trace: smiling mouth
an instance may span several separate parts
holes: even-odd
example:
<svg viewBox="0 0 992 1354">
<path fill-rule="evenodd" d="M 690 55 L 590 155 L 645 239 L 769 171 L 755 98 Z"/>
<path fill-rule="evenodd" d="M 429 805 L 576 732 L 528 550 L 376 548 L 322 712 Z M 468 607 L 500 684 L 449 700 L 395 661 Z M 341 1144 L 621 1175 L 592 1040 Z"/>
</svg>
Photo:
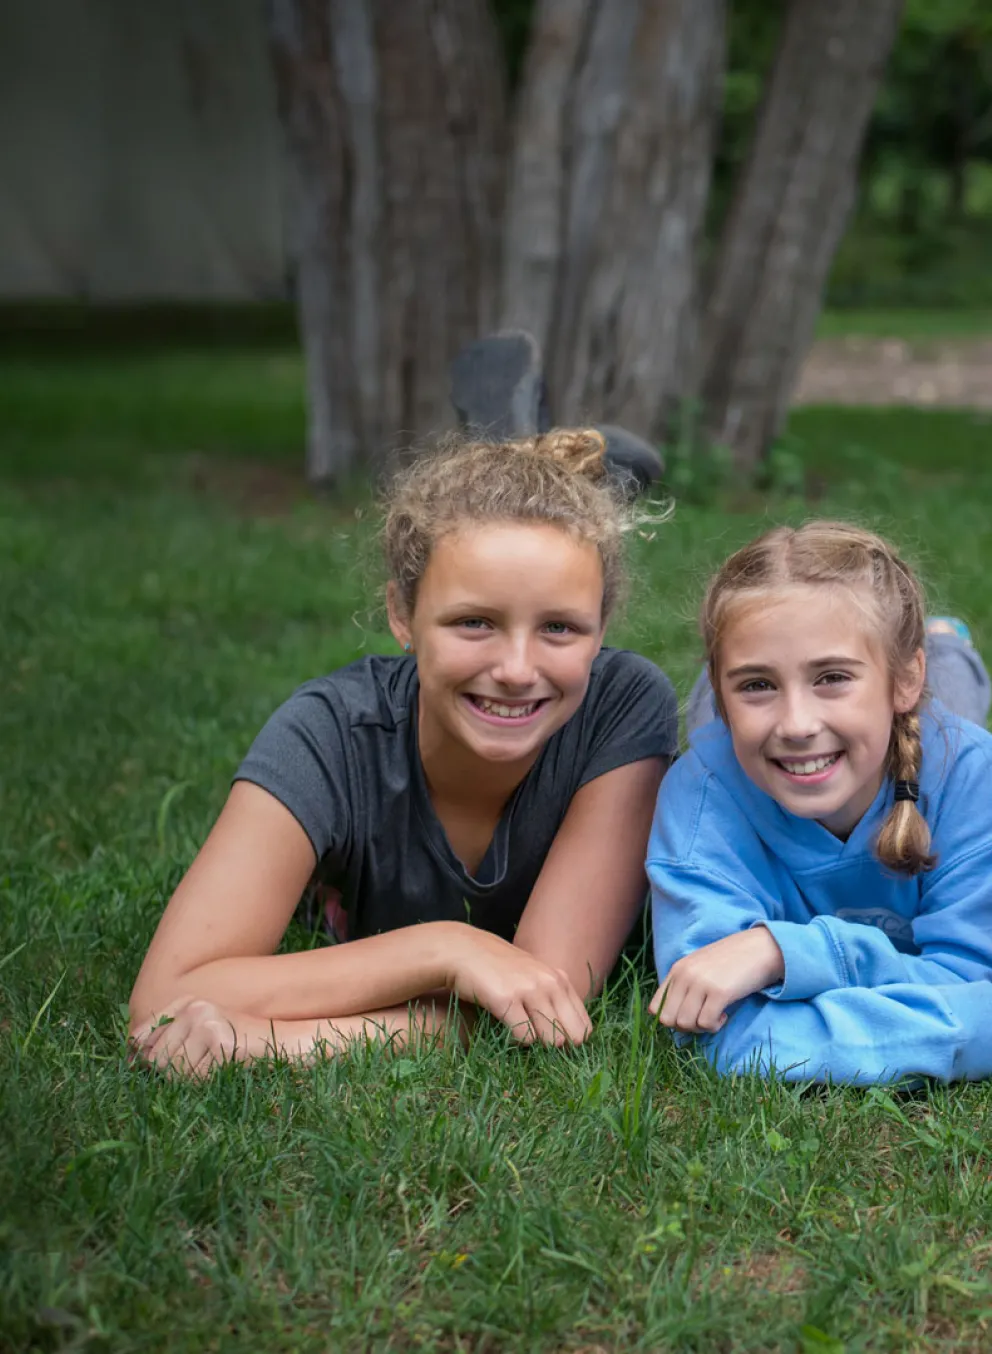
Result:
<svg viewBox="0 0 992 1354">
<path fill-rule="evenodd" d="M 810 777 L 821 774 L 831 768 L 843 754 L 838 752 L 813 758 L 797 759 L 773 759 L 777 765 L 789 774 L 796 777 Z"/>
<path fill-rule="evenodd" d="M 512 703 L 479 696 L 470 693 L 467 698 L 476 710 L 490 717 L 512 721 L 525 719 L 533 715 L 547 702 L 547 697 L 526 703 Z"/>
</svg>

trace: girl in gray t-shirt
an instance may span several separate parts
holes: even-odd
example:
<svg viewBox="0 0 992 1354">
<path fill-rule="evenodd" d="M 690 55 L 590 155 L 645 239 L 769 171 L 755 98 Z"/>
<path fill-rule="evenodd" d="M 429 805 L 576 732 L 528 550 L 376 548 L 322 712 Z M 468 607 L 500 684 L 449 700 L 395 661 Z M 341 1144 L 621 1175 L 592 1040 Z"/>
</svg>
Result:
<svg viewBox="0 0 992 1354">
<path fill-rule="evenodd" d="M 366 658 L 300 688 L 265 725 L 237 773 L 226 807 L 163 915 L 131 996 L 132 1036 L 140 1056 L 153 1065 L 202 1075 L 217 1061 L 279 1054 L 302 1058 L 357 1038 L 405 1039 L 415 1029 L 438 1029 L 461 1002 L 463 1014 L 482 1006 L 525 1042 L 579 1043 L 591 1028 L 584 1002 L 601 988 L 642 903 L 645 847 L 658 783 L 677 746 L 677 708 L 672 686 L 655 666 L 637 655 L 602 648 L 604 630 L 623 580 L 623 534 L 631 511 L 604 476 L 602 435 L 589 429 L 557 431 L 504 444 L 455 441 L 412 462 L 394 481 L 385 522 L 388 622 L 404 656 Z M 341 944 L 290 954 L 274 953 L 302 894 L 315 900 Z"/>
</svg>

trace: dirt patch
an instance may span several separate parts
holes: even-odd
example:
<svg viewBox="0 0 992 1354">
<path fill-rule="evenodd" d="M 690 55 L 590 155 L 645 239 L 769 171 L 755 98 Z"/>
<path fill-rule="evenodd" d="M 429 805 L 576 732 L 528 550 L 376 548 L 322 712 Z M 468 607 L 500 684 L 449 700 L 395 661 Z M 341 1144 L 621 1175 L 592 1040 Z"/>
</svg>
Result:
<svg viewBox="0 0 992 1354">
<path fill-rule="evenodd" d="M 307 488 L 303 471 L 302 454 L 299 467 L 285 467 L 250 461 L 244 462 L 194 455 L 187 458 L 184 467 L 184 478 L 193 491 L 200 494 L 223 497 L 234 502 L 238 509 L 252 515 L 281 516 L 306 494 Z"/>
<path fill-rule="evenodd" d="M 992 338 L 939 340 L 915 342 L 892 338 L 851 337 L 816 341 L 805 363 L 794 400 L 794 404 L 905 405 L 920 407 L 959 407 L 992 410 Z"/>
</svg>

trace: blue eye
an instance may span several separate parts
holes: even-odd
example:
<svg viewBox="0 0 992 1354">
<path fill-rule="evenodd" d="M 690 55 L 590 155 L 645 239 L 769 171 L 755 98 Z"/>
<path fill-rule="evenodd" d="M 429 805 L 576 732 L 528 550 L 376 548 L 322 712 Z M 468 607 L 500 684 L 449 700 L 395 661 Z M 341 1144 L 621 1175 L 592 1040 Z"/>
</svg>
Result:
<svg viewBox="0 0 992 1354">
<path fill-rule="evenodd" d="M 544 629 L 554 636 L 563 636 L 572 633 L 572 627 L 565 622 L 557 621 L 546 622 Z"/>
<path fill-rule="evenodd" d="M 477 632 L 482 631 L 489 628 L 490 623 L 482 617 L 466 617 L 458 620 L 454 623 L 460 628 L 466 629 Z"/>
</svg>

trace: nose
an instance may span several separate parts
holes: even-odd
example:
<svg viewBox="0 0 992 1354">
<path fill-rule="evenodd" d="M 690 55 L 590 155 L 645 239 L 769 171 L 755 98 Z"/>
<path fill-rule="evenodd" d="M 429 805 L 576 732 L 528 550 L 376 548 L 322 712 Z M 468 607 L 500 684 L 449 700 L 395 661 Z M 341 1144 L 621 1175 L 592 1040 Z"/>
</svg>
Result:
<svg viewBox="0 0 992 1354">
<path fill-rule="evenodd" d="M 492 670 L 493 679 L 502 686 L 516 690 L 525 691 L 531 688 L 537 683 L 539 675 L 534 660 L 532 637 L 524 633 L 511 633 L 505 635 Z"/>
<path fill-rule="evenodd" d="M 783 691 L 779 708 L 778 733 L 783 740 L 794 742 L 806 742 L 820 732 L 820 717 L 813 694 L 806 688 L 796 687 Z"/>
</svg>

